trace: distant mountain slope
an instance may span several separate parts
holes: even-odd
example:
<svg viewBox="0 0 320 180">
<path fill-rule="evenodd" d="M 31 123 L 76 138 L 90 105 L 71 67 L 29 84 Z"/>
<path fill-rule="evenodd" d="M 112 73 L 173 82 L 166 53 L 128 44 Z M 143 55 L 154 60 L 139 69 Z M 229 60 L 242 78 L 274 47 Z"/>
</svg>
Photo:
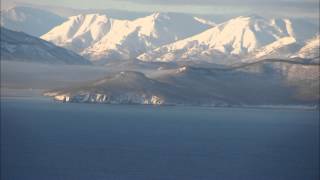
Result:
<svg viewBox="0 0 320 180">
<path fill-rule="evenodd" d="M 151 15 L 133 20 L 120 20 L 110 18 L 104 15 L 94 14 L 82 15 L 70 17 L 68 21 L 57 27 L 41 37 L 44 39 L 50 41 L 56 44 L 76 51 L 93 60 L 126 59 L 131 59 L 142 53 L 155 48 L 187 37 L 198 33 L 210 27 L 211 27 L 210 22 L 184 14 L 168 13 L 153 13 Z"/>
<path fill-rule="evenodd" d="M 307 41 L 305 45 L 301 48 L 297 54 L 293 55 L 293 57 L 308 58 L 319 58 L 320 56 L 320 35 L 318 35 L 313 38 Z"/>
<path fill-rule="evenodd" d="M 51 43 L 35 37 L 26 34 L 22 32 L 18 32 L 14 31 L 1 27 L 0 31 L 1 33 L 1 60 L 21 61 L 32 62 L 36 62 L 58 64 L 91 64 L 89 61 L 73 52 L 57 46 Z"/>
<path fill-rule="evenodd" d="M 302 43 L 296 42 L 298 41 L 294 38 L 290 36 L 288 36 L 279 39 L 273 42 L 255 50 L 251 53 L 248 55 L 250 59 L 256 59 L 275 58 L 289 58 L 298 51 L 302 47 Z"/>
<path fill-rule="evenodd" d="M 194 60 L 201 60 L 214 62 L 220 59 L 239 59 L 258 49 L 271 44 L 279 41 L 284 38 L 288 37 L 289 41 L 304 41 L 306 37 L 311 37 L 317 32 L 317 28 L 313 26 L 306 26 L 297 28 L 293 21 L 286 19 L 267 19 L 257 16 L 249 16 L 245 17 L 242 16 L 235 18 L 211 28 L 199 34 L 158 48 L 140 55 L 138 58 L 143 61 L 160 61 L 167 62 L 171 61 Z M 305 32 L 301 33 L 303 28 Z M 303 25 L 300 21 L 299 25 Z"/>
<path fill-rule="evenodd" d="M 179 87 L 183 87 L 184 91 L 178 92 L 181 94 L 189 93 L 187 96 L 194 96 L 198 94 L 196 100 L 200 100 L 207 103 L 214 101 L 219 100 L 228 104 L 267 104 L 271 105 L 290 104 L 302 104 L 306 103 L 317 104 L 319 99 L 319 72 L 320 64 L 298 62 L 289 60 L 281 60 L 271 59 L 228 68 L 198 68 L 186 66 L 178 69 L 173 73 L 158 77 L 158 80 L 171 84 L 174 84 Z M 189 92 L 188 89 L 193 89 Z"/>
<path fill-rule="evenodd" d="M 164 97 L 174 97 L 174 88 L 167 84 L 148 78 L 143 74 L 139 72 L 126 71 L 113 74 L 99 80 L 87 83 L 82 86 L 77 86 L 77 87 L 59 90 L 54 90 L 46 93 L 45 95 L 50 96 L 54 96 L 56 100 L 69 101 L 75 102 L 100 103 L 128 104 L 164 104 Z"/>
<path fill-rule="evenodd" d="M 319 64 L 299 62 L 288 60 L 266 60 L 230 68 L 200 68 L 185 66 L 176 69 L 172 69 L 151 78 L 144 75 L 138 72 L 127 71 L 113 74 L 102 79 L 71 88 L 49 91 L 46 95 L 55 97 L 55 99 L 65 101 L 94 103 L 141 104 L 177 104 L 200 105 L 212 105 L 216 106 L 243 105 L 317 105 L 319 98 Z"/>
<path fill-rule="evenodd" d="M 59 16 L 48 11 L 38 9 L 29 7 L 18 6 L 10 9 L 1 11 L 1 26 L 5 27 L 12 30 L 18 31 L 22 31 L 28 34 L 39 37 L 40 36 L 48 32 L 49 30 L 65 21 L 65 18 Z"/>
</svg>

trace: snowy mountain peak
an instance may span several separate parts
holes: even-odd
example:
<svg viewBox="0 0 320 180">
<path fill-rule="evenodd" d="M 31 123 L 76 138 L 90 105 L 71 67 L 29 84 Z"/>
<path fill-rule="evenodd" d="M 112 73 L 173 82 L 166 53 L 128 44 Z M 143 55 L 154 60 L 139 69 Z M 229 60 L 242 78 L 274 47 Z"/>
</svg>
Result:
<svg viewBox="0 0 320 180">
<path fill-rule="evenodd" d="M 253 14 L 254 15 L 243 16 L 239 16 L 232 19 L 230 20 L 233 21 L 248 21 L 246 22 L 261 20 L 268 20 L 263 17 Z"/>
<path fill-rule="evenodd" d="M 70 49 L 77 52 L 80 52 L 92 45 L 95 42 L 101 39 L 109 30 L 111 26 L 111 22 L 112 20 L 105 15 L 97 14 L 83 14 L 75 16 L 69 17 L 69 19 L 60 25 L 54 28 L 46 34 L 41 37 L 46 40 L 50 41 L 56 44 Z"/>
<path fill-rule="evenodd" d="M 75 16 L 68 17 L 70 18 L 68 19 L 76 22 L 80 24 L 82 24 L 86 22 L 89 23 L 94 23 L 96 21 L 107 21 L 109 18 L 105 15 L 101 14 L 97 14 L 96 13 L 92 14 L 82 14 Z M 91 24 L 87 24 L 85 25 L 89 25 Z"/>
<path fill-rule="evenodd" d="M 160 12 L 156 12 L 152 13 L 149 17 L 153 17 L 155 19 L 161 19 L 170 20 L 170 13 Z M 172 13 L 171 14 L 172 16 Z"/>
</svg>

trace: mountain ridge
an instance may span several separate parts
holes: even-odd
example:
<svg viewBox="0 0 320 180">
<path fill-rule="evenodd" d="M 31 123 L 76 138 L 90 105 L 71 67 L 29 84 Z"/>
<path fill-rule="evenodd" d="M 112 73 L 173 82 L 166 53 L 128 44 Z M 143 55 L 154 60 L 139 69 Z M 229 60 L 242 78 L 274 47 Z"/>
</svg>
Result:
<svg viewBox="0 0 320 180">
<path fill-rule="evenodd" d="M 191 60 L 189 59 L 212 61 L 212 59 L 220 59 L 224 58 L 231 59 L 238 59 L 258 49 L 275 42 L 282 38 L 288 37 L 297 41 L 301 41 L 299 36 L 292 27 L 293 27 L 292 22 L 287 19 L 268 19 L 258 16 L 239 16 L 209 29 L 199 34 L 155 49 L 140 55 L 137 58 L 143 61 L 163 61 L 165 62 L 172 61 Z M 314 35 L 310 32 L 310 36 Z"/>
<path fill-rule="evenodd" d="M 55 64 L 81 64 L 88 65 L 92 63 L 88 60 L 71 51 L 57 46 L 51 43 L 33 36 L 26 34 L 27 33 L 13 31 L 2 27 L 0 27 L 1 37 L 1 60 L 21 61 L 36 62 Z"/>
<path fill-rule="evenodd" d="M 161 13 L 157 12 L 150 15 L 132 20 L 121 20 L 110 18 L 106 16 L 97 14 L 83 15 L 78 16 L 85 17 L 85 21 L 91 16 L 102 17 L 100 23 L 105 28 L 93 27 L 91 29 L 105 30 L 100 37 L 95 42 L 90 39 L 91 32 L 82 32 L 90 37 L 88 38 L 83 36 L 77 37 L 66 38 L 63 41 L 64 34 L 68 34 L 69 30 L 71 30 L 75 20 L 71 18 L 60 26 L 56 27 L 46 34 L 42 36 L 42 38 L 68 48 L 68 41 L 72 42 L 73 41 L 81 43 L 86 41 L 90 42 L 83 48 L 78 49 L 71 46 L 75 51 L 93 60 L 108 59 L 131 59 L 146 51 L 165 44 L 184 38 L 202 31 L 211 26 L 206 23 L 203 23 L 191 16 L 174 13 Z M 78 30 L 85 29 L 90 29 L 90 25 L 84 24 L 84 28 L 80 26 Z M 192 26 L 186 32 L 184 28 L 188 26 Z"/>
<path fill-rule="evenodd" d="M 316 105 L 320 97 L 313 92 L 319 91 L 319 64 L 295 60 L 267 59 L 266 60 L 233 67 L 223 68 L 203 68 L 188 66 L 184 66 L 167 71 L 161 75 L 153 77 L 146 76 L 140 72 L 126 71 L 111 74 L 104 78 L 87 83 L 81 86 L 49 91 L 45 95 L 51 96 L 58 100 L 67 100 L 71 102 L 125 104 L 145 104 L 198 105 L 221 106 L 237 106 L 260 105 L 295 105 L 299 104 L 312 105 Z"/>
</svg>

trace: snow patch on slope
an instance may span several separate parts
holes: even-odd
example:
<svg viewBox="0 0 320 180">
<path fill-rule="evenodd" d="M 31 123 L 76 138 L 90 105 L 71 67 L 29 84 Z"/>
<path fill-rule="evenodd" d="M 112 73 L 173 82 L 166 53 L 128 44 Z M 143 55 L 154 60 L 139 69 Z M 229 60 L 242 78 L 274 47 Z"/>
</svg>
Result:
<svg viewBox="0 0 320 180">
<path fill-rule="evenodd" d="M 277 40 L 263 47 L 258 49 L 254 52 L 252 57 L 249 57 L 253 59 L 272 58 L 288 58 L 300 48 L 302 47 L 297 43 L 296 39 L 290 36 L 286 37 L 284 37 Z"/>
<path fill-rule="evenodd" d="M 292 57 L 309 58 L 319 58 L 320 44 L 320 35 L 318 35 L 308 41 L 307 42 L 299 51 L 298 53 L 292 56 Z"/>
</svg>

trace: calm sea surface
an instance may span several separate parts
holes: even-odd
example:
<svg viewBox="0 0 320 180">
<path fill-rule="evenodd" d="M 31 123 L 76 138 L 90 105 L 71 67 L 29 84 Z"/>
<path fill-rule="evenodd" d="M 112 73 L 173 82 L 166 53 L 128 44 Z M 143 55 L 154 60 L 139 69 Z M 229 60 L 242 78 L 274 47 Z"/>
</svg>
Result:
<svg viewBox="0 0 320 180">
<path fill-rule="evenodd" d="M 319 111 L 295 110 L 216 108 L 190 107 L 174 107 L 132 106 L 85 104 L 61 104 L 46 100 L 14 99 L 1 99 L 1 180 L 8 180 L 319 180 Z"/>
</svg>

